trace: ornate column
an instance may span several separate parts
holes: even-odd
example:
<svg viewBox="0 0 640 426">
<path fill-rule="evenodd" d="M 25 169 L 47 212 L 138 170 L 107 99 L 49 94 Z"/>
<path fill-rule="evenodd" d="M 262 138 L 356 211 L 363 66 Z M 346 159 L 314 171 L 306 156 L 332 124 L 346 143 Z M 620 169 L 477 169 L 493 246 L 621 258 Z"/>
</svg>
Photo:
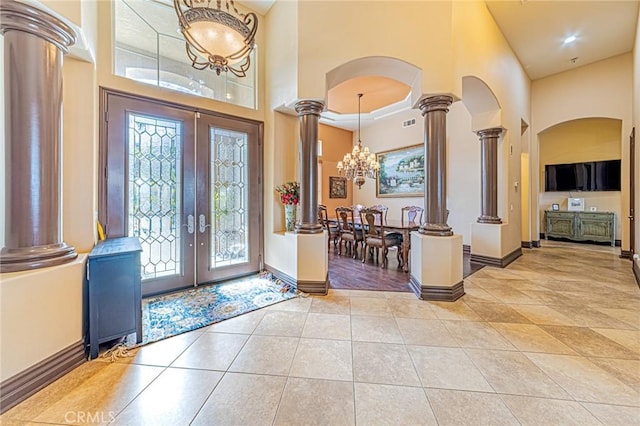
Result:
<svg viewBox="0 0 640 426">
<path fill-rule="evenodd" d="M 295 109 L 298 114 L 300 126 L 300 199 L 302 218 L 296 223 L 295 230 L 296 233 L 307 234 L 323 233 L 322 225 L 318 223 L 318 209 L 317 186 L 318 179 L 317 158 L 318 125 L 320 114 L 323 110 L 325 106 L 323 102 L 312 100 L 303 100 L 295 103 Z"/>
<path fill-rule="evenodd" d="M 0 272 L 11 272 L 52 266 L 66 262 L 76 257 L 75 249 L 62 241 L 61 222 L 61 149 L 62 71 L 63 55 L 76 40 L 76 33 L 61 20 L 32 6 L 10 0 L 3 0 L 0 4 L 0 31 L 4 36 L 5 154 L 5 245 L 0 252 Z"/>
<path fill-rule="evenodd" d="M 453 101 L 453 97 L 446 95 L 438 95 L 423 99 L 418 105 L 424 118 L 425 128 L 424 132 L 425 138 L 425 185 L 424 204 L 426 220 L 420 227 L 419 232 L 424 235 L 447 236 L 453 235 L 451 227 L 447 225 L 446 190 L 446 114 Z"/>
<path fill-rule="evenodd" d="M 484 223 L 497 224 L 502 223 L 501 218 L 497 214 L 497 145 L 498 139 L 502 133 L 503 128 L 491 128 L 478 131 L 477 133 L 480 138 L 481 144 L 481 192 L 482 196 L 481 215 L 477 220 L 478 223 Z"/>
</svg>

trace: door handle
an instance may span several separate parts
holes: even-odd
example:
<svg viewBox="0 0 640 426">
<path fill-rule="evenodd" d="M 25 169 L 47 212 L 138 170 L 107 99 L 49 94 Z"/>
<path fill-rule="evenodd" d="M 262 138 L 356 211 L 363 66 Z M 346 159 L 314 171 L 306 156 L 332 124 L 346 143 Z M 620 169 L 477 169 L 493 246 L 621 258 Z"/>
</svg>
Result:
<svg viewBox="0 0 640 426">
<path fill-rule="evenodd" d="M 188 234 L 192 234 L 194 233 L 195 223 L 194 216 L 190 214 L 190 215 L 187 216 L 187 224 L 182 225 L 185 226 L 186 226 Z"/>
<path fill-rule="evenodd" d="M 206 224 L 206 219 L 204 214 L 200 214 L 199 217 L 199 231 L 200 233 L 204 233 L 207 227 L 211 226 L 210 224 Z"/>
</svg>

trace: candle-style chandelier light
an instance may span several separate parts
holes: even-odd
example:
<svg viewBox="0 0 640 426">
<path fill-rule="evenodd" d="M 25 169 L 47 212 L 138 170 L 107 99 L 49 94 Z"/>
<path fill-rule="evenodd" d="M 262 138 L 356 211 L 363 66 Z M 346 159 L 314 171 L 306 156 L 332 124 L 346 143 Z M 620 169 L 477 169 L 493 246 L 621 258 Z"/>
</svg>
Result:
<svg viewBox="0 0 640 426">
<path fill-rule="evenodd" d="M 354 146 L 352 152 L 345 154 L 342 161 L 338 162 L 337 168 L 340 175 L 352 180 L 359 190 L 365 182 L 365 177 L 373 179 L 376 179 L 380 166 L 376 160 L 374 153 L 370 153 L 368 147 L 362 147 L 362 142 L 360 137 L 361 103 L 362 93 L 358 95 L 358 144 Z"/>
<path fill-rule="evenodd" d="M 239 77 L 245 77 L 250 65 L 250 54 L 255 45 L 255 38 L 258 22 L 256 14 L 252 13 L 243 14 L 238 11 L 233 0 L 225 0 L 226 11 L 222 10 L 222 0 L 216 0 L 216 8 L 211 7 L 214 0 L 173 0 L 174 7 L 177 14 L 180 30 L 186 41 L 186 52 L 194 68 L 201 70 L 208 68 L 215 70 L 217 74 L 229 71 Z M 231 13 L 230 6 L 238 17 Z"/>
</svg>

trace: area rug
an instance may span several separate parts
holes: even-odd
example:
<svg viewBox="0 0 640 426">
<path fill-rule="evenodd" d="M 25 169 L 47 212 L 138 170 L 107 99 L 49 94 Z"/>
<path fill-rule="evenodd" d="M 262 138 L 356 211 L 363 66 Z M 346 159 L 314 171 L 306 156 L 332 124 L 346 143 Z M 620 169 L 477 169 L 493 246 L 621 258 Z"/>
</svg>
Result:
<svg viewBox="0 0 640 426">
<path fill-rule="evenodd" d="M 153 342 L 202 327 L 277 303 L 297 297 L 299 293 L 296 288 L 285 284 L 270 273 L 266 272 L 261 274 L 238 279 L 221 284 L 200 286 L 195 288 L 175 293 L 143 299 L 142 304 L 142 317 L 143 339 L 142 345 Z"/>
</svg>

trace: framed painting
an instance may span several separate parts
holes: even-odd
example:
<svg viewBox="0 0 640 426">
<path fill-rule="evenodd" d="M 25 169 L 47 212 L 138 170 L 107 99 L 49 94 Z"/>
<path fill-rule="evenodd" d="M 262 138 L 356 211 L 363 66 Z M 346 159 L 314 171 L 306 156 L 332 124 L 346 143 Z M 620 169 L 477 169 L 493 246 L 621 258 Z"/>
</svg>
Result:
<svg viewBox="0 0 640 426">
<path fill-rule="evenodd" d="M 329 198 L 347 198 L 347 191 L 346 178 L 330 176 L 329 179 Z"/>
<path fill-rule="evenodd" d="M 377 197 L 417 197 L 424 196 L 425 181 L 424 156 L 424 145 L 420 144 L 378 153 L 377 154 L 377 160 L 380 164 L 380 168 L 376 182 L 376 187 Z"/>
</svg>

